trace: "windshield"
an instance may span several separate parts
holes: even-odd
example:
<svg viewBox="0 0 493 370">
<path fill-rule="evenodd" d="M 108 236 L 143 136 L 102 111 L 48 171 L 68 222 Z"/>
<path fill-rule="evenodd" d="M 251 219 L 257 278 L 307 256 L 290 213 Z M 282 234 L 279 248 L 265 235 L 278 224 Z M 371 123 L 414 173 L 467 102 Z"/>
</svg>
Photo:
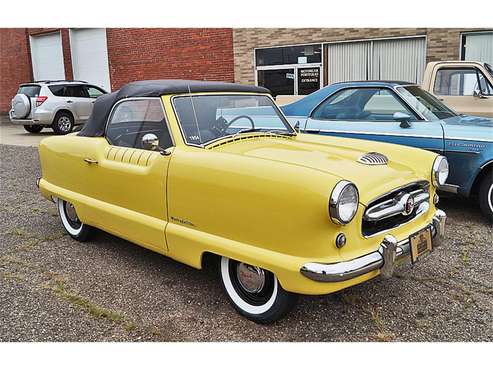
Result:
<svg viewBox="0 0 493 370">
<path fill-rule="evenodd" d="M 424 116 L 428 120 L 433 121 L 458 116 L 458 114 L 453 111 L 442 103 L 435 97 L 431 94 L 417 86 L 406 86 L 402 87 L 398 87 L 397 89 L 409 105 Z"/>
<path fill-rule="evenodd" d="M 484 65 L 486 70 L 487 70 L 489 74 L 493 77 L 493 68 L 490 64 L 486 63 Z"/>
<path fill-rule="evenodd" d="M 295 135 L 294 131 L 285 120 L 277 107 L 269 97 L 260 95 L 189 95 L 191 96 L 174 97 L 173 102 L 182 132 L 187 143 L 200 146 L 225 137 L 239 135 L 248 132 L 270 132 L 283 135 Z"/>
</svg>

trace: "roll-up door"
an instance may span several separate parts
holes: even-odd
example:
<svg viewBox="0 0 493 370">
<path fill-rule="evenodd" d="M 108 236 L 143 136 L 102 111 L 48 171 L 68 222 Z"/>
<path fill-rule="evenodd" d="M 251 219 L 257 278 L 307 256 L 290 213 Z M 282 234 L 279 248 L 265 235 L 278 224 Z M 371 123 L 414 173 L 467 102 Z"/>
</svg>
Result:
<svg viewBox="0 0 493 370">
<path fill-rule="evenodd" d="M 367 80 L 399 80 L 420 83 L 423 75 L 426 61 L 426 41 L 424 37 L 406 38 L 333 43 L 326 45 L 327 61 L 327 78 L 328 84 L 344 81 Z"/>
<path fill-rule="evenodd" d="M 371 79 L 380 80 L 396 80 L 420 83 L 423 76 L 426 62 L 426 49 L 425 38 L 408 38 L 406 39 L 382 40 L 373 42 L 371 67 L 372 72 Z"/>
<path fill-rule="evenodd" d="M 484 33 L 464 34 L 462 40 L 463 53 L 462 60 L 483 62 L 493 65 L 493 32 L 487 32 L 489 33 Z"/>
<path fill-rule="evenodd" d="M 32 63 L 33 73 L 34 80 L 58 80 L 65 79 L 65 75 L 64 66 L 62 46 L 60 32 L 47 34 L 30 37 L 30 43 Z"/>
<path fill-rule="evenodd" d="M 70 37 L 72 64 L 74 79 L 79 80 L 83 80 L 103 88 L 110 92 L 110 83 L 107 46 L 106 29 L 70 29 Z"/>
</svg>

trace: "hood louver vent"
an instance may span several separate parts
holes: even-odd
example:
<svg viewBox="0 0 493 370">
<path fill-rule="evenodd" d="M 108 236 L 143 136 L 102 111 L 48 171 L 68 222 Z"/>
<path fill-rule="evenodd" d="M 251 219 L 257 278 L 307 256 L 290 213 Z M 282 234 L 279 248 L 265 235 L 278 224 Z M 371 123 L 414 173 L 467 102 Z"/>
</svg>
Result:
<svg viewBox="0 0 493 370">
<path fill-rule="evenodd" d="M 370 152 L 361 156 L 358 160 L 358 162 L 363 164 L 370 165 L 387 165 L 388 163 L 388 158 L 384 155 L 380 153 L 374 152 Z"/>
</svg>

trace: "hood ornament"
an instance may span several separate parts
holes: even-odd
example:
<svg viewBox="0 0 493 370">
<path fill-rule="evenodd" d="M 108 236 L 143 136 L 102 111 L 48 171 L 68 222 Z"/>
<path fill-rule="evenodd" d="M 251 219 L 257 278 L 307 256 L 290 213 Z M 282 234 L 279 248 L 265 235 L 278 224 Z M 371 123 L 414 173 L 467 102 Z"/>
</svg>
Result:
<svg viewBox="0 0 493 370">
<path fill-rule="evenodd" d="M 357 161 L 360 163 L 368 165 L 387 165 L 388 163 L 388 158 L 384 155 L 380 153 L 376 152 L 368 152 L 360 157 Z"/>
</svg>

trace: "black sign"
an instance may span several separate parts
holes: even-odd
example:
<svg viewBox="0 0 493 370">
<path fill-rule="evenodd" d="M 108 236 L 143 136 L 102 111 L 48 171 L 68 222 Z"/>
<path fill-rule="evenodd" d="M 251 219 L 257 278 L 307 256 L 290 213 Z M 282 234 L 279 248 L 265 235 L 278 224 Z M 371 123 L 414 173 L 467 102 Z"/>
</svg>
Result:
<svg viewBox="0 0 493 370">
<path fill-rule="evenodd" d="M 320 89 L 320 70 L 319 66 L 314 68 L 302 68 L 298 69 L 298 95 L 307 95 L 311 93 Z"/>
</svg>

